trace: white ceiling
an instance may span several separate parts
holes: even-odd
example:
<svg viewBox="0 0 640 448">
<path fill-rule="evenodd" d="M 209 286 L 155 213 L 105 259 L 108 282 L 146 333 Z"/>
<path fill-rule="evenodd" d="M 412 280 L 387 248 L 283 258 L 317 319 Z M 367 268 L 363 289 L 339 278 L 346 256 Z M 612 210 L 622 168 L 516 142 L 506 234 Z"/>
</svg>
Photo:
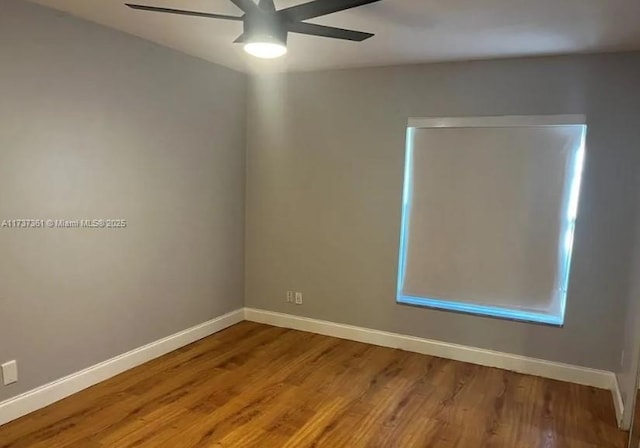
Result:
<svg viewBox="0 0 640 448">
<path fill-rule="evenodd" d="M 36 3 L 64 11 L 222 65 L 247 72 L 312 70 L 347 67 L 404 64 L 410 63 L 585 52 L 633 50 L 640 49 L 640 0 L 388 0 L 316 19 L 311 22 L 376 33 L 375 37 L 360 43 L 291 34 L 289 38 L 289 55 L 273 62 L 258 60 L 244 53 L 241 45 L 231 43 L 242 31 L 242 23 L 129 10 L 122 0 L 31 0 Z M 134 0 L 140 4 L 236 15 L 241 12 L 228 0 Z M 306 2 L 301 0 L 274 0 L 279 9 Z"/>
</svg>

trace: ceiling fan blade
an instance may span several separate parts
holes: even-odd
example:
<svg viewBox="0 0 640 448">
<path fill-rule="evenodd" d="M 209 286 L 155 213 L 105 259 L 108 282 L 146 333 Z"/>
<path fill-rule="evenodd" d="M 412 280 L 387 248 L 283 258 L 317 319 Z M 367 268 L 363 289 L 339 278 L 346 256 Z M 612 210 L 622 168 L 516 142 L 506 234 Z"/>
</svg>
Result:
<svg viewBox="0 0 640 448">
<path fill-rule="evenodd" d="M 237 38 L 232 42 L 234 43 L 244 43 L 246 37 L 244 33 Z"/>
<path fill-rule="evenodd" d="M 252 0 L 230 0 L 231 2 L 244 12 L 246 13 L 257 12 L 259 11 L 258 5 Z"/>
<path fill-rule="evenodd" d="M 149 6 L 132 4 L 125 4 L 130 8 L 137 10 L 149 11 L 172 14 L 181 15 L 220 19 L 237 21 L 241 21 L 244 19 L 241 17 L 231 16 L 227 15 L 215 14 L 201 12 L 189 11 L 166 8 Z"/>
<path fill-rule="evenodd" d="M 275 12 L 276 10 L 273 0 L 260 0 L 258 5 L 262 10 L 270 12 Z"/>
<path fill-rule="evenodd" d="M 301 22 L 294 22 L 287 25 L 289 31 L 295 33 L 309 35 L 360 42 L 374 36 L 374 34 L 326 26 Z"/>
<path fill-rule="evenodd" d="M 279 12 L 290 21 L 301 21 L 353 8 L 376 2 L 381 0 L 316 0 L 303 4 L 287 8 L 280 11 Z"/>
</svg>

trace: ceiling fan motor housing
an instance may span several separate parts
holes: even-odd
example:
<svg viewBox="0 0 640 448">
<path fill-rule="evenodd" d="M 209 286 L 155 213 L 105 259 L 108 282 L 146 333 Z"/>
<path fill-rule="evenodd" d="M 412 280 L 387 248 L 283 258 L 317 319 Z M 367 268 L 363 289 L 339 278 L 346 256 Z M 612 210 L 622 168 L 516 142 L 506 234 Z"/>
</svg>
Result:
<svg viewBox="0 0 640 448">
<path fill-rule="evenodd" d="M 279 15 L 275 13 L 265 12 L 258 14 L 246 14 L 244 22 L 244 41 L 247 42 L 257 41 L 262 42 L 270 42 L 280 44 L 286 46 L 288 34 L 286 21 Z"/>
</svg>

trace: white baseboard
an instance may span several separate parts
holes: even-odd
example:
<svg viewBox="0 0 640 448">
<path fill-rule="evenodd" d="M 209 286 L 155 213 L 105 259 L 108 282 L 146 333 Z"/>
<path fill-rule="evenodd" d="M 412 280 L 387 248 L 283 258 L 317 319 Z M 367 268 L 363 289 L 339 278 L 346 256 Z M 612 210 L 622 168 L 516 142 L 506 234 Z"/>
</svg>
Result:
<svg viewBox="0 0 640 448">
<path fill-rule="evenodd" d="M 616 417 L 618 425 L 621 429 L 628 430 L 630 425 L 625 425 L 628 427 L 625 427 L 624 416 L 624 404 L 618 380 L 614 375 L 611 386 L 611 390 Z"/>
<path fill-rule="evenodd" d="M 244 314 L 243 309 L 239 309 L 180 332 L 156 341 L 47 384 L 7 400 L 0 403 L 0 425 L 4 424 L 48 405 L 135 367 L 229 327 L 244 320 Z"/>
<path fill-rule="evenodd" d="M 499 368 L 516 372 L 585 385 L 612 391 L 617 383 L 614 373 L 577 366 L 460 345 L 348 325 L 249 308 L 245 308 L 245 319 L 251 321 L 330 336 L 387 347 L 486 366 Z"/>
</svg>

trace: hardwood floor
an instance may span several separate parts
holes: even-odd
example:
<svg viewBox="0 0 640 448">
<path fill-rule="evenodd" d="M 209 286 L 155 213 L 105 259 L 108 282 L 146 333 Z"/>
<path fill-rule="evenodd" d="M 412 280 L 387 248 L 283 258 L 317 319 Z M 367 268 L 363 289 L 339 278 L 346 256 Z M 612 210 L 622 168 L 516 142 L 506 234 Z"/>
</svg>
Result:
<svg viewBox="0 0 640 448">
<path fill-rule="evenodd" d="M 625 433 L 617 429 L 610 392 L 606 391 L 396 350 L 248 322 L 242 323 L 139 367 L 0 428 L 0 447 L 58 448 L 191 447 L 296 447 L 339 447 L 448 448 L 452 447 L 565 448 L 624 447 Z"/>
</svg>

